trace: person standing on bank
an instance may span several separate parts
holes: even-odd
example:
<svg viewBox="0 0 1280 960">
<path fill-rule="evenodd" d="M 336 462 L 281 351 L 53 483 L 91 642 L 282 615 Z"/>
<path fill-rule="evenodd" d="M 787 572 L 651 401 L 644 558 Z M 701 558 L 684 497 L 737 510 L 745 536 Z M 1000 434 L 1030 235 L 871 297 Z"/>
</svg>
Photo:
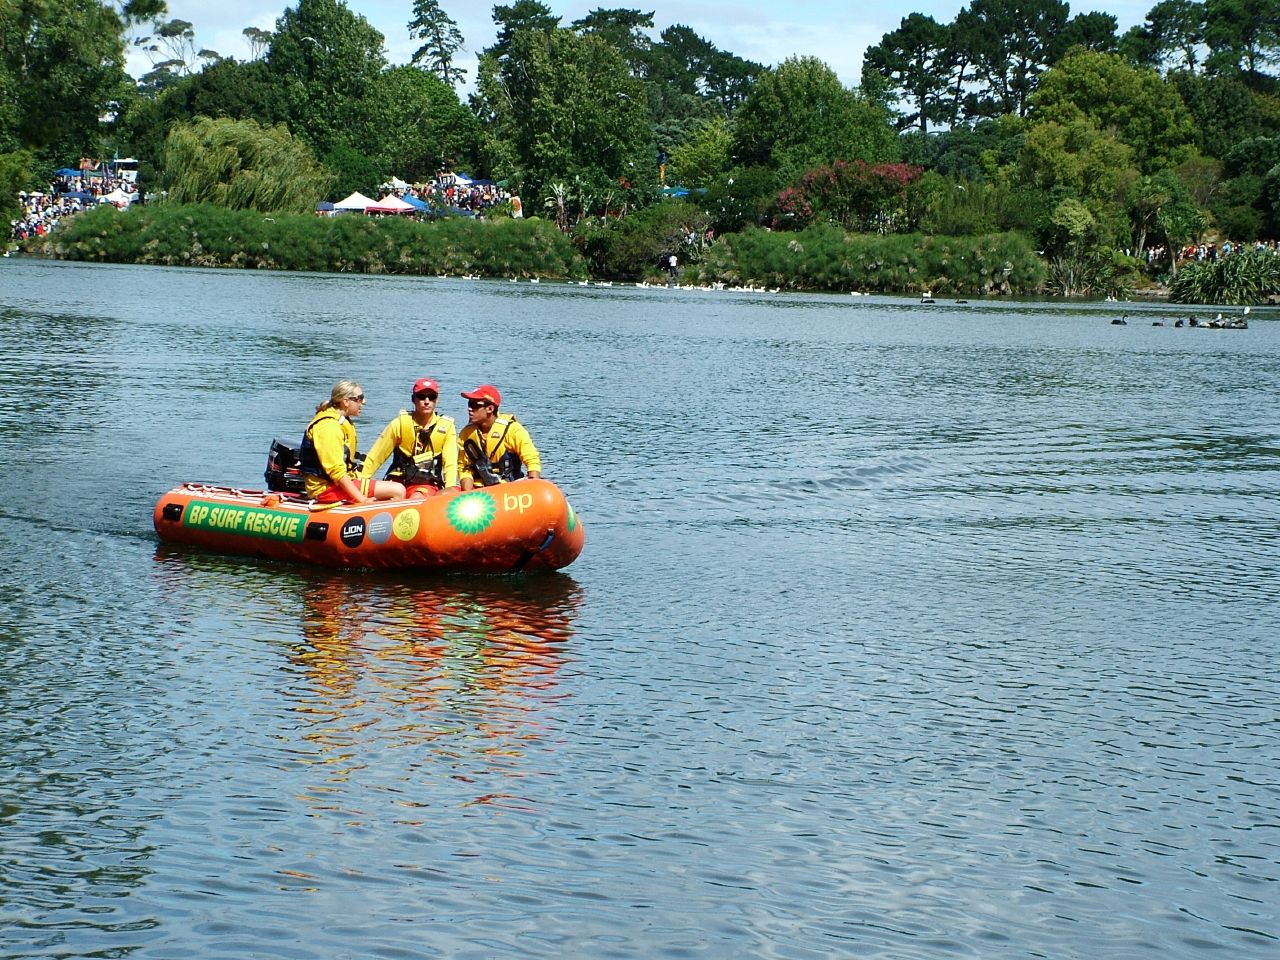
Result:
<svg viewBox="0 0 1280 960">
<path fill-rule="evenodd" d="M 512 414 L 498 414 L 502 395 L 494 385 L 482 384 L 473 390 L 461 394 L 468 402 L 468 424 L 459 435 L 459 473 L 462 490 L 469 490 L 476 486 L 490 486 L 528 476 L 535 479 L 541 477 L 541 457 L 526 428 Z"/>
<path fill-rule="evenodd" d="M 367 455 L 360 471 L 361 478 L 371 478 L 388 457 L 393 458 L 385 479 L 403 483 L 410 495 L 431 496 L 445 488 L 458 486 L 458 452 L 456 427 L 453 419 L 439 414 L 436 407 L 439 394 L 439 384 L 432 378 L 421 378 L 414 383 L 411 390 L 412 412 L 402 410 L 386 427 Z"/>
<path fill-rule="evenodd" d="M 332 387 L 331 399 L 321 404 L 305 430 L 300 449 L 300 463 L 307 497 L 321 504 L 358 503 L 405 498 L 405 487 L 397 482 L 377 481 L 359 477 L 356 463 L 357 433 L 353 420 L 360 415 L 365 399 L 363 391 L 357 382 L 342 379 Z"/>
</svg>

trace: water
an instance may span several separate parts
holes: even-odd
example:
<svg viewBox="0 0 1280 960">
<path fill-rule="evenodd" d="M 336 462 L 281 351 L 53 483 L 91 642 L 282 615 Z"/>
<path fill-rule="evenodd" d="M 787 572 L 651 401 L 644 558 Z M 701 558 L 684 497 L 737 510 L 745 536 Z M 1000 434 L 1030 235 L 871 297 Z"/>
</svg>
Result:
<svg viewBox="0 0 1280 960">
<path fill-rule="evenodd" d="M 1280 516 L 1280 323 L 1262 309 L 1246 332 L 1151 327 L 1180 313 L 1171 307 L 898 300 L 113 267 L 6 260 L 0 268 L 0 381 L 10 414 L 0 422 L 0 549 L 8 573 L 0 605 L 0 956 L 274 958 L 777 957 L 1280 957 L 1280 662 L 1275 624 Z M 335 379 L 354 375 L 370 398 L 359 428 L 366 447 L 424 374 L 442 379 L 444 412 L 463 417 L 462 389 L 497 382 L 587 525 L 584 555 L 562 575 L 522 580 L 328 572 L 173 549 L 156 542 L 149 520 L 157 495 L 183 479 L 259 484 L 270 437 L 293 439 Z"/>
</svg>

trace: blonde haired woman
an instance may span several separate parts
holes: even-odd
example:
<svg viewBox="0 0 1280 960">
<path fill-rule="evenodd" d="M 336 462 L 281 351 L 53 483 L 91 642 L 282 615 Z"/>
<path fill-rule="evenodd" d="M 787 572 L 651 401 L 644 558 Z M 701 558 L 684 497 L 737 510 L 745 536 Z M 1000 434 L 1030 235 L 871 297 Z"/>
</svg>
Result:
<svg viewBox="0 0 1280 960">
<path fill-rule="evenodd" d="M 359 416 L 365 401 L 363 390 L 357 382 L 350 380 L 339 380 L 332 389 L 330 399 L 320 405 L 304 432 L 300 450 L 301 467 L 305 484 L 305 495 L 318 503 L 366 503 L 378 500 L 400 499 L 406 496 L 405 486 L 397 482 L 363 479 L 358 476 L 356 463 L 357 437 L 354 419 Z"/>
</svg>

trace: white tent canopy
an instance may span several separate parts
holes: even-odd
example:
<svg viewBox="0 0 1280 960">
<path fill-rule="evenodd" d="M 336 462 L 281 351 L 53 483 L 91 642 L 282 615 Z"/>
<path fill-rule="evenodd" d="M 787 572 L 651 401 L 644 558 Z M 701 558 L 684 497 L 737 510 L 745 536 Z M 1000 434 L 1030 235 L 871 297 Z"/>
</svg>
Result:
<svg viewBox="0 0 1280 960">
<path fill-rule="evenodd" d="M 334 204 L 335 211 L 358 211 L 362 212 L 375 203 L 373 200 L 356 191 L 342 200 Z"/>
<path fill-rule="evenodd" d="M 119 206 L 127 206 L 131 204 L 135 195 L 126 193 L 118 187 L 109 193 L 98 198 L 98 203 L 110 203 Z"/>
<path fill-rule="evenodd" d="M 393 176 L 389 182 L 382 184 L 382 189 L 387 190 L 407 190 L 412 186 L 407 182 L 397 177 Z"/>
</svg>

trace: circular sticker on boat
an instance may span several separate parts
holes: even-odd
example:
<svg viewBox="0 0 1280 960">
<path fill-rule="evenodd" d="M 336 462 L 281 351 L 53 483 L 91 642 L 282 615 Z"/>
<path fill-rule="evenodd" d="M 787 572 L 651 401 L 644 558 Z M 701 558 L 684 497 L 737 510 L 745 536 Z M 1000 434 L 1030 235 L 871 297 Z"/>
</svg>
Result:
<svg viewBox="0 0 1280 960">
<path fill-rule="evenodd" d="M 482 532 L 489 527 L 493 520 L 496 510 L 495 500 L 489 495 L 481 490 L 456 496 L 449 504 L 446 511 L 447 519 L 452 527 L 461 534 L 472 535 Z"/>
<path fill-rule="evenodd" d="M 567 525 L 567 530 L 572 533 L 576 528 L 578 524 L 576 513 L 571 505 L 566 502 L 567 512 L 568 510 Z"/>
<path fill-rule="evenodd" d="M 395 535 L 400 541 L 411 541 L 416 536 L 419 529 L 420 519 L 418 509 L 408 509 L 397 514 L 394 520 L 392 528 Z"/>
<path fill-rule="evenodd" d="M 390 537 L 392 528 L 392 516 L 388 511 L 376 515 L 370 519 L 368 529 L 368 537 L 375 544 L 385 544 Z"/>
<path fill-rule="evenodd" d="M 357 548 L 364 540 L 366 528 L 366 523 L 364 517 L 353 517 L 345 521 L 341 529 L 340 538 L 345 545 L 350 548 Z"/>
</svg>

